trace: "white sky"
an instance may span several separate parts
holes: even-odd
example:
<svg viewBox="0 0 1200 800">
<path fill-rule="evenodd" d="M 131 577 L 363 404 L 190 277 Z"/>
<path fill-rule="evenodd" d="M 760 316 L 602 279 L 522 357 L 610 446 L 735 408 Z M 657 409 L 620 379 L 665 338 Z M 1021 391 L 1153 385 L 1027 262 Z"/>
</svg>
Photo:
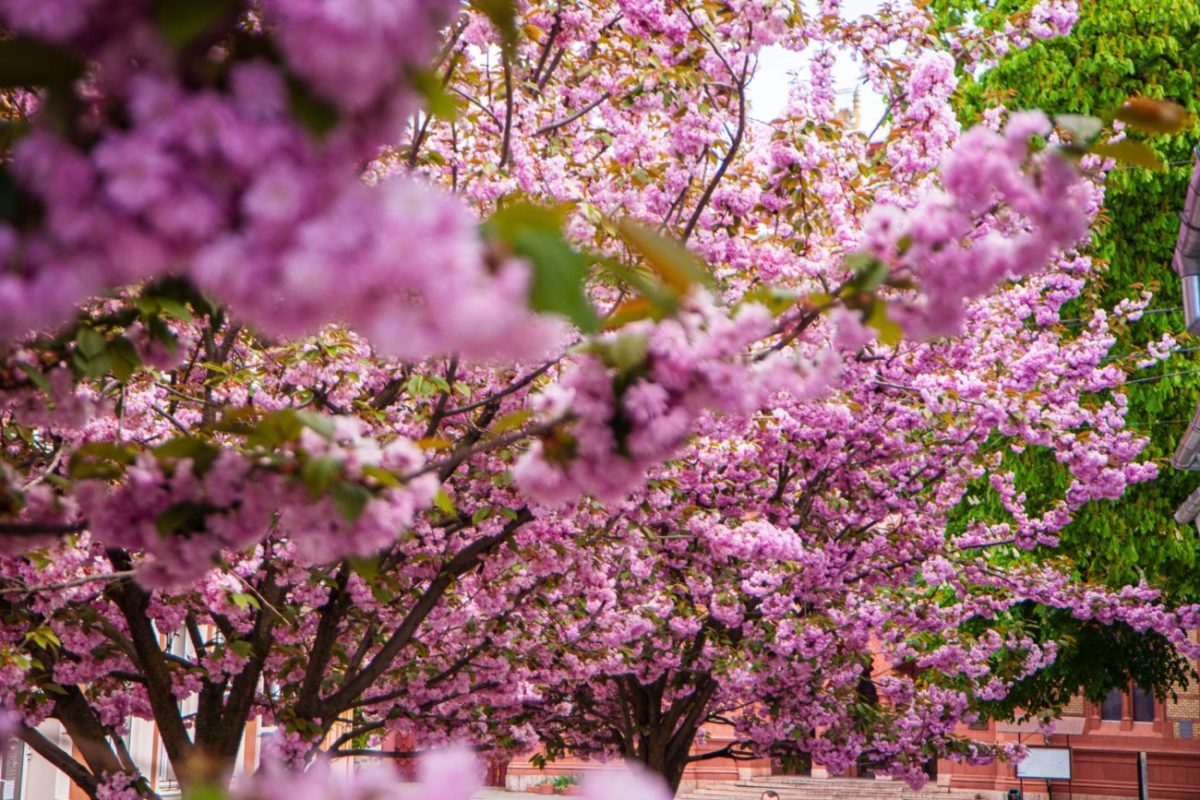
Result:
<svg viewBox="0 0 1200 800">
<path fill-rule="evenodd" d="M 789 86 L 794 74 L 805 80 L 812 51 L 793 52 L 777 46 L 770 46 L 761 51 L 758 69 L 746 92 L 752 118 L 769 123 L 786 107 Z M 837 101 L 838 108 L 851 108 L 854 89 L 860 87 L 861 116 L 859 129 L 865 132 L 872 129 L 883 113 L 885 106 L 883 99 L 862 82 L 861 68 L 847 54 L 839 53 L 833 69 L 838 92 Z M 853 18 L 875 12 L 882 0 L 842 0 L 842 16 Z"/>
</svg>

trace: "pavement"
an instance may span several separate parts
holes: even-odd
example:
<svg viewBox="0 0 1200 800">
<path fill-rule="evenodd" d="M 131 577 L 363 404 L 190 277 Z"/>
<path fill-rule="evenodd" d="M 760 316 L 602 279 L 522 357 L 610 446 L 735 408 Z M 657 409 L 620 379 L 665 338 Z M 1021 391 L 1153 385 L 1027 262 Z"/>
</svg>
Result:
<svg viewBox="0 0 1200 800">
<path fill-rule="evenodd" d="M 473 800 L 532 800 L 535 798 L 543 799 L 547 797 L 546 795 L 539 795 L 530 793 L 509 791 L 501 788 L 485 788 L 480 790 L 473 796 Z"/>
</svg>

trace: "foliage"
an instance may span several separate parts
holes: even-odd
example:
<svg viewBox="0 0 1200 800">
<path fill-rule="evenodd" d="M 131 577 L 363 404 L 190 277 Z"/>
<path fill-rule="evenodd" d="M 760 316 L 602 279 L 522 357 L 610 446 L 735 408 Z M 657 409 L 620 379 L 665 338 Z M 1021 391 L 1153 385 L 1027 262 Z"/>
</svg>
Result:
<svg viewBox="0 0 1200 800">
<path fill-rule="evenodd" d="M 1197 356 L 1190 337 L 1183 333 L 1180 286 L 1171 268 L 1172 254 L 1198 136 L 1195 125 L 1173 136 L 1146 136 L 1145 141 L 1169 167 L 1162 173 L 1121 166 L 1107 173 L 1102 223 L 1095 231 L 1093 253 L 1106 266 L 1083 297 L 1070 305 L 1070 314 L 1080 326 L 1098 309 L 1111 314 L 1122 302 L 1152 291 L 1148 310 L 1113 328 L 1118 337 L 1111 360 L 1129 375 L 1126 387 L 1130 424 L 1150 437 L 1146 453 L 1160 467 L 1157 479 L 1130 487 L 1120 501 L 1087 506 L 1061 534 L 1061 549 L 1075 557 L 1082 575 L 1116 585 L 1145 578 L 1184 602 L 1197 596 L 1196 561 L 1200 543 L 1194 530 L 1174 523 L 1173 512 L 1196 486 L 1192 475 L 1172 469 L 1168 460 L 1193 414 L 1200 387 Z M 1082 4 L 1079 21 L 1068 36 L 1034 43 L 1028 49 L 1010 54 L 976 80 L 964 74 L 957 98 L 964 121 L 977 120 L 986 108 L 998 102 L 1012 108 L 1044 108 L 1064 113 L 1093 114 L 1120 107 L 1127 98 L 1140 95 L 1175 100 L 1196 118 L 1200 97 L 1196 65 L 1200 56 L 1200 10 L 1192 2 L 1167 2 L 1134 8 L 1124 3 L 1099 0 Z M 1020 473 L 1019 483 L 1036 493 L 1038 485 L 1053 484 L 1058 467 L 1044 456 L 1013 460 Z M 978 3 L 950 0 L 934 3 L 944 27 L 982 9 Z M 977 18 L 984 27 L 1017 9 L 1017 3 L 1001 3 Z"/>
</svg>

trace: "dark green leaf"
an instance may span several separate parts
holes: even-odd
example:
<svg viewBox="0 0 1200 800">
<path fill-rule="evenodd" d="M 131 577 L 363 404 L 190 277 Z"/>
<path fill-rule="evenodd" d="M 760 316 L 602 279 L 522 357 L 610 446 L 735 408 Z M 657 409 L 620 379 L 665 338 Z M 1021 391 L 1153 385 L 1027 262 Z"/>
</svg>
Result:
<svg viewBox="0 0 1200 800">
<path fill-rule="evenodd" d="M 158 515 L 155 519 L 155 526 L 158 533 L 165 536 L 178 531 L 193 531 L 202 528 L 205 515 L 207 509 L 203 505 L 191 502 L 180 502 L 170 506 Z"/>
<path fill-rule="evenodd" d="M 83 61 L 70 51 L 42 41 L 23 38 L 16 38 L 6 41 L 0 41 L 0 88 L 31 87 L 70 83 L 82 75 L 84 67 Z"/>
<path fill-rule="evenodd" d="M 365 581 L 372 582 L 378 574 L 381 562 L 378 556 L 364 557 L 350 556 L 348 560 L 355 572 Z"/>
<path fill-rule="evenodd" d="M 347 522 L 351 523 L 355 522 L 365 508 L 371 497 L 370 492 L 359 484 L 347 481 L 341 481 L 333 486 L 330 496 L 334 504 Z"/>
<path fill-rule="evenodd" d="M 243 640 L 236 640 L 228 643 L 227 647 L 240 657 L 245 658 L 249 658 L 252 654 L 253 648 L 250 642 Z"/>
<path fill-rule="evenodd" d="M 112 371 L 115 378 L 122 383 L 127 383 L 140 365 L 140 360 L 132 343 L 122 335 L 109 344 L 109 352 L 112 365 Z"/>
<path fill-rule="evenodd" d="M 319 139 L 324 137 L 339 121 L 340 115 L 335 105 L 313 93 L 308 86 L 298 79 L 292 77 L 288 82 L 289 110 L 293 117 Z"/>
<path fill-rule="evenodd" d="M 850 288 L 863 292 L 872 292 L 887 278 L 889 270 L 886 264 L 869 253 L 863 252 L 854 252 L 846 256 L 845 260 L 846 266 L 854 271 L 855 275 L 850 284 Z"/>
<path fill-rule="evenodd" d="M 168 441 L 153 450 L 155 456 L 161 459 L 178 459 L 187 458 L 192 459 L 194 471 L 197 476 L 203 477 L 211 467 L 220 453 L 220 449 L 209 441 L 201 438 L 188 436 L 181 436 Z"/>
<path fill-rule="evenodd" d="M 154 10 L 155 20 L 162 36 L 173 47 L 182 48 L 204 34 L 212 30 L 223 20 L 231 18 L 238 10 L 238 4 L 233 0 L 158 0 Z"/>
<path fill-rule="evenodd" d="M 111 360 L 106 352 L 96 357 L 89 359 L 77 352 L 72 355 L 72 362 L 82 377 L 92 379 L 100 378 L 111 371 Z"/>
<path fill-rule="evenodd" d="M 444 82 L 436 72 L 425 70 L 413 72 L 412 79 L 413 87 L 425 98 L 427 111 L 432 115 L 447 122 L 452 122 L 457 118 L 458 106 L 455 96 L 446 90 Z"/>
</svg>

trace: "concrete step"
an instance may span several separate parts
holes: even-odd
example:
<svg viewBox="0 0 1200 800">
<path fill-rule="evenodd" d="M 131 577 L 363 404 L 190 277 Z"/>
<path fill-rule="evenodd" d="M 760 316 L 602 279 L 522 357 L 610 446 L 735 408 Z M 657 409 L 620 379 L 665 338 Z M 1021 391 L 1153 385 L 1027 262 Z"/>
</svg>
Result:
<svg viewBox="0 0 1200 800">
<path fill-rule="evenodd" d="M 872 779 L 818 778 L 803 776 L 764 776 L 722 785 L 708 785 L 680 795 L 678 800 L 758 800 L 764 791 L 775 791 L 782 800 L 974 800 L 974 793 L 952 792 L 931 787 L 916 793 L 901 781 L 877 781 Z"/>
</svg>

